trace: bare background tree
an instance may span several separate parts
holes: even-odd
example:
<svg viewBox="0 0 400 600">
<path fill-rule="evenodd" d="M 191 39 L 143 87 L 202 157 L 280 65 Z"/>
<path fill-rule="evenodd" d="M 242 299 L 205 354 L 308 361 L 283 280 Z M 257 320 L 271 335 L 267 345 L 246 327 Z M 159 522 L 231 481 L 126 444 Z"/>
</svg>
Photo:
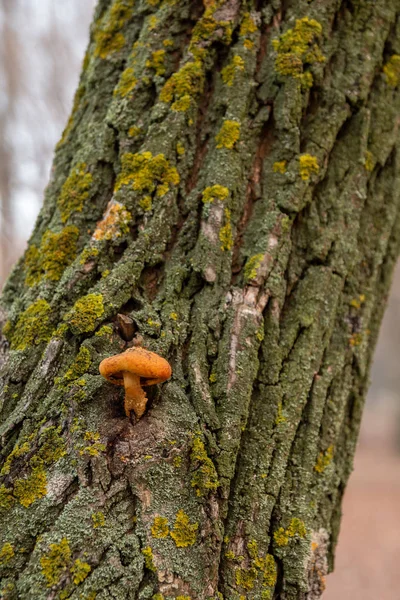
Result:
<svg viewBox="0 0 400 600">
<path fill-rule="evenodd" d="M 11 267 L 21 254 L 39 208 L 55 145 L 68 117 L 87 40 L 94 0 L 57 0 L 2 0 L 0 8 L 0 288 Z M 335 600 L 339 595 L 357 600 L 392 600 L 397 578 L 397 565 L 400 558 L 398 506 L 400 502 L 400 461 L 396 451 L 398 392 L 397 358 L 400 339 L 400 274 L 398 269 L 375 360 L 371 387 L 356 462 L 356 470 L 345 497 L 342 531 L 338 549 L 336 572 L 330 576 L 324 599 Z M 380 510 L 379 531 L 371 527 L 370 516 Z"/>
<path fill-rule="evenodd" d="M 42 201 L 43 190 L 48 180 L 50 167 L 55 145 L 68 117 L 88 37 L 88 29 L 94 6 L 94 0 L 70 0 L 59 2 L 52 0 L 1 0 L 0 5 L 0 288 L 13 263 L 21 254 L 31 230 Z"/>
</svg>

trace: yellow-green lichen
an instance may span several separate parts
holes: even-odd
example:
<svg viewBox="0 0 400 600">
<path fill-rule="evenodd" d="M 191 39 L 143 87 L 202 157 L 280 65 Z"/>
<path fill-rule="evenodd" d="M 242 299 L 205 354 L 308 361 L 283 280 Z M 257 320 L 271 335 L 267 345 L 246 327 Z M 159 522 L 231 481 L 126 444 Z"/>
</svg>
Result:
<svg viewBox="0 0 400 600">
<path fill-rule="evenodd" d="M 166 51 L 162 49 L 153 52 L 150 59 L 146 61 L 146 67 L 150 68 L 154 70 L 157 76 L 162 76 L 166 73 L 165 61 Z"/>
<path fill-rule="evenodd" d="M 136 126 L 133 126 L 129 128 L 128 132 L 128 136 L 132 138 L 137 136 L 140 135 L 141 131 L 142 131 L 140 127 Z"/>
<path fill-rule="evenodd" d="M 74 361 L 69 368 L 62 379 L 60 380 L 60 384 L 68 384 L 78 379 L 87 372 L 91 364 L 91 356 L 89 351 L 86 347 L 82 346 L 79 351 Z"/>
<path fill-rule="evenodd" d="M 244 589 L 249 590 L 253 589 L 258 575 L 257 568 L 251 567 L 248 569 L 240 568 L 236 569 L 235 573 L 235 577 L 236 585 Z"/>
<path fill-rule="evenodd" d="M 400 55 L 393 54 L 390 58 L 386 64 L 384 65 L 383 70 L 386 80 L 389 86 L 394 88 L 398 86 L 400 79 Z"/>
<path fill-rule="evenodd" d="M 100 442 L 100 435 L 98 432 L 86 431 L 84 437 L 85 442 L 91 442 L 79 451 L 80 455 L 83 456 L 85 455 L 94 457 L 99 455 L 101 451 L 103 453 L 106 449 L 106 445 Z"/>
<path fill-rule="evenodd" d="M 54 543 L 49 545 L 49 551 L 42 556 L 40 560 L 43 575 L 47 582 L 47 588 L 57 584 L 63 574 L 69 569 L 71 561 L 71 551 L 68 540 L 64 537 L 58 544 Z"/>
<path fill-rule="evenodd" d="M 374 168 L 375 162 L 374 156 L 373 156 L 372 152 L 368 151 L 366 151 L 365 155 L 364 164 L 367 171 L 372 172 Z"/>
<path fill-rule="evenodd" d="M 219 149 L 223 148 L 232 149 L 240 137 L 240 123 L 230 120 L 225 120 L 220 130 L 216 136 L 217 148 Z"/>
<path fill-rule="evenodd" d="M 13 461 L 28 453 L 31 448 L 29 443 L 30 442 L 26 441 L 21 444 L 17 443 L 14 448 L 12 452 L 8 455 L 6 460 L 0 472 L 0 475 L 5 475 L 9 474 L 11 466 Z"/>
<path fill-rule="evenodd" d="M 160 154 L 153 156 L 151 152 L 144 152 L 135 154 L 129 153 L 123 154 L 121 162 L 122 166 L 121 172 L 117 180 L 116 187 L 116 192 L 123 186 L 130 185 L 134 191 L 150 193 L 156 192 L 157 197 L 163 197 L 169 190 L 171 185 L 178 185 L 180 180 L 177 169 L 169 163 L 164 154 Z"/>
<path fill-rule="evenodd" d="M 10 488 L 5 487 L 4 485 L 0 485 L 0 510 L 9 510 L 12 506 L 15 501 L 15 500 L 12 494 L 12 489 Z"/>
<path fill-rule="evenodd" d="M 232 250 L 233 243 L 233 239 L 231 221 L 231 211 L 227 208 L 224 209 L 225 220 L 225 224 L 220 230 L 219 235 L 219 239 L 221 243 L 221 250 L 226 251 Z"/>
<path fill-rule="evenodd" d="M 92 247 L 86 247 L 81 253 L 79 263 L 83 265 L 84 264 L 95 259 L 98 256 L 99 252 L 98 248 Z"/>
<path fill-rule="evenodd" d="M 2 566 L 8 563 L 15 555 L 14 548 L 11 543 L 7 542 L 1 547 L 0 552 L 0 566 Z"/>
<path fill-rule="evenodd" d="M 255 279 L 257 276 L 257 272 L 264 258 L 264 254 L 260 253 L 252 256 L 248 259 L 244 268 L 244 277 L 246 282 Z"/>
<path fill-rule="evenodd" d="M 302 154 L 299 158 L 299 170 L 300 176 L 303 181 L 308 181 L 313 174 L 317 174 L 319 171 L 319 166 L 318 162 L 317 157 L 313 156 L 309 154 Z"/>
<path fill-rule="evenodd" d="M 185 153 L 185 149 L 184 145 L 180 142 L 177 142 L 176 147 L 176 151 L 179 156 L 183 156 Z"/>
<path fill-rule="evenodd" d="M 72 332 L 78 334 L 93 331 L 96 325 L 96 321 L 102 317 L 104 313 L 103 296 L 100 294 L 89 294 L 79 299 L 75 304 L 73 308 L 64 318 L 68 322 Z"/>
<path fill-rule="evenodd" d="M 92 514 L 92 518 L 93 526 L 94 529 L 105 526 L 105 517 L 103 512 L 99 511 L 97 512 Z"/>
<path fill-rule="evenodd" d="M 50 321 L 51 308 L 47 301 L 41 299 L 30 305 L 19 317 L 14 328 L 9 323 L 4 327 L 3 332 L 9 340 L 13 350 L 24 350 L 28 347 L 46 342 L 51 338 L 53 328 Z"/>
<path fill-rule="evenodd" d="M 46 474 L 42 466 L 38 466 L 33 468 L 30 474 L 24 478 L 17 479 L 14 484 L 13 494 L 20 504 L 26 508 L 28 507 L 37 500 L 45 496 L 47 492 L 47 481 Z"/>
<path fill-rule="evenodd" d="M 135 76 L 133 67 L 127 67 L 122 73 L 117 86 L 116 87 L 113 92 L 115 96 L 120 95 L 118 96 L 124 97 L 131 93 L 137 85 L 138 81 Z"/>
<path fill-rule="evenodd" d="M 144 555 L 145 559 L 145 564 L 146 568 L 154 572 L 158 571 L 157 570 L 154 564 L 153 559 L 153 554 L 152 550 L 150 546 L 149 546 L 142 549 L 142 554 Z"/>
<path fill-rule="evenodd" d="M 286 422 L 287 419 L 286 418 L 283 413 L 282 401 L 279 401 L 277 408 L 277 412 L 275 420 L 275 425 L 279 425 Z"/>
<path fill-rule="evenodd" d="M 325 452 L 321 452 L 318 457 L 316 463 L 314 467 L 314 470 L 319 473 L 323 473 L 326 468 L 332 461 L 334 453 L 334 449 L 333 445 L 330 445 Z"/>
<path fill-rule="evenodd" d="M 107 209 L 103 218 L 100 222 L 97 223 L 96 228 L 93 234 L 93 237 L 96 241 L 116 239 L 129 232 L 129 225 L 132 219 L 131 213 L 126 209 L 124 205 L 114 200 L 113 200 Z"/>
<path fill-rule="evenodd" d="M 219 42 L 230 44 L 232 37 L 232 24 L 228 21 L 217 21 L 212 14 L 215 12 L 215 4 L 208 5 L 205 2 L 206 9 L 202 17 L 198 21 L 193 29 L 191 41 L 189 48 L 194 54 L 196 50 L 195 45 L 201 43 L 201 48 L 204 47 L 204 42 L 208 41 L 212 38 L 214 33 L 216 33 Z"/>
<path fill-rule="evenodd" d="M 283 160 L 284 161 L 279 161 L 274 163 L 273 166 L 273 172 L 276 173 L 284 174 L 286 173 L 286 169 L 287 161 Z"/>
<path fill-rule="evenodd" d="M 69 175 L 63 185 L 58 200 L 58 206 L 60 210 L 62 222 L 66 222 L 73 213 L 82 211 L 85 202 L 89 197 L 93 182 L 92 174 L 88 171 L 86 163 L 81 162 L 72 167 Z"/>
<path fill-rule="evenodd" d="M 292 77 L 299 80 L 303 88 L 310 88 L 313 83 L 313 76 L 309 71 L 305 71 L 305 67 L 318 63 L 324 62 L 325 58 L 318 45 L 322 32 L 322 25 L 316 20 L 305 17 L 296 21 L 294 28 L 287 30 L 279 39 L 273 40 L 272 44 L 277 54 L 275 62 L 275 68 L 278 74 L 284 77 Z"/>
<path fill-rule="evenodd" d="M 155 516 L 151 530 L 152 536 L 156 538 L 166 538 L 169 534 L 168 519 L 164 517 L 157 516 L 156 518 Z"/>
<path fill-rule="evenodd" d="M 113 330 L 112 326 L 108 325 L 103 325 L 95 334 L 95 336 L 99 337 L 103 336 L 107 336 L 112 335 L 113 331 Z"/>
<path fill-rule="evenodd" d="M 160 593 L 157 593 L 152 596 L 152 600 L 164 600 L 164 596 Z"/>
<path fill-rule="evenodd" d="M 153 206 L 152 201 L 152 197 L 147 195 L 146 195 L 139 200 L 139 205 L 142 209 L 143 211 L 147 212 L 151 211 Z"/>
<path fill-rule="evenodd" d="M 366 298 L 365 294 L 362 294 L 355 298 L 354 298 L 350 301 L 350 305 L 358 310 L 359 310 L 364 303 L 366 299 Z"/>
<path fill-rule="evenodd" d="M 177 514 L 173 529 L 170 533 L 170 535 L 174 541 L 177 547 L 185 547 L 190 546 L 194 544 L 196 540 L 198 527 L 198 523 L 191 523 L 188 515 L 181 509 Z"/>
<path fill-rule="evenodd" d="M 226 187 L 216 184 L 217 185 L 210 186 L 204 189 L 202 193 L 202 201 L 206 204 L 214 201 L 215 200 L 219 200 L 224 201 L 229 195 L 229 191 Z"/>
<path fill-rule="evenodd" d="M 167 103 L 171 103 L 171 109 L 175 111 L 184 111 L 188 110 L 191 104 L 203 91 L 205 79 L 204 71 L 204 67 L 201 60 L 195 60 L 184 65 L 168 79 L 160 93 L 160 101 Z"/>
<path fill-rule="evenodd" d="M 221 74 L 222 79 L 225 84 L 230 87 L 232 86 L 235 80 L 237 74 L 245 69 L 245 64 L 243 59 L 239 55 L 235 55 L 227 66 L 222 69 Z"/>
<path fill-rule="evenodd" d="M 195 437 L 192 447 L 190 456 L 191 462 L 195 470 L 192 476 L 191 483 L 196 492 L 196 495 L 200 497 L 206 495 L 210 492 L 216 491 L 219 486 L 219 482 L 217 473 L 214 464 L 207 454 L 204 444 L 200 437 Z"/>
<path fill-rule="evenodd" d="M 89 564 L 83 561 L 78 558 L 75 561 L 71 569 L 74 585 L 78 585 L 84 581 L 90 572 L 91 568 Z"/>
<path fill-rule="evenodd" d="M 240 27 L 240 36 L 245 37 L 252 33 L 256 32 L 258 28 L 254 20 L 249 12 L 245 13 L 242 21 Z"/>
<path fill-rule="evenodd" d="M 43 276 L 52 281 L 58 281 L 67 266 L 72 263 L 76 255 L 76 244 L 79 237 L 79 230 L 74 226 L 67 226 L 59 233 L 55 233 L 48 231 L 43 235 L 39 249 L 34 244 L 26 251 L 25 261 L 26 277 L 25 282 L 29 287 L 38 283 Z"/>
<path fill-rule="evenodd" d="M 305 538 L 307 531 L 304 522 L 298 518 L 294 517 L 291 521 L 289 526 L 286 530 L 282 527 L 275 531 L 274 536 L 275 543 L 279 546 L 284 546 L 288 545 L 290 538 L 298 537 L 299 538 Z"/>
<path fill-rule="evenodd" d="M 121 31 L 133 13 L 134 0 L 116 0 L 102 18 L 98 26 L 94 36 L 95 42 L 95 55 L 103 59 L 107 58 L 109 55 L 122 50 L 125 44 L 125 38 Z"/>
</svg>

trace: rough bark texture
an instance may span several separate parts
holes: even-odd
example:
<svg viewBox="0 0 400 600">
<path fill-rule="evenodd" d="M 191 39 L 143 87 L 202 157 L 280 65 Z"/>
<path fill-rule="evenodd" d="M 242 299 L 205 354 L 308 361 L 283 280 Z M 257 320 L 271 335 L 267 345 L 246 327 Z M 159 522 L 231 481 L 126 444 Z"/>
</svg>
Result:
<svg viewBox="0 0 400 600">
<path fill-rule="evenodd" d="M 44 204 L 27 251 L 9 279 L 2 296 L 1 395 L 0 566 L 2 599 L 144 599 L 318 599 L 323 591 L 325 576 L 332 564 L 339 529 L 341 500 L 352 465 L 371 358 L 400 242 L 399 67 L 399 0 L 278 0 L 213 2 L 101 0 L 95 14 L 90 41 L 70 121 L 58 146 Z M 131 423 L 123 412 L 123 392 L 98 375 L 99 360 L 128 348 L 115 321 L 118 313 L 131 316 L 147 347 L 170 359 L 174 377 L 150 394 L 150 408 L 138 424 Z"/>
</svg>

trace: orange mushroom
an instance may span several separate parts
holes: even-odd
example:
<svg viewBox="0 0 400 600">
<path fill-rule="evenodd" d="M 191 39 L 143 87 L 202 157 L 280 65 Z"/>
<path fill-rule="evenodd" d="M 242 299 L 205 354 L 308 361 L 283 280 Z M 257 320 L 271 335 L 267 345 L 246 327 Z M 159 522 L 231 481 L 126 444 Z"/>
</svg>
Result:
<svg viewBox="0 0 400 600">
<path fill-rule="evenodd" d="M 140 347 L 133 347 L 120 354 L 104 359 L 99 366 L 99 370 L 102 376 L 115 385 L 123 385 L 125 388 L 125 401 L 124 405 L 126 414 L 129 418 L 131 410 L 134 410 L 136 416 L 139 420 L 146 410 L 147 397 L 142 387 L 160 383 L 170 378 L 172 372 L 170 364 L 163 358 L 157 354 Z"/>
</svg>

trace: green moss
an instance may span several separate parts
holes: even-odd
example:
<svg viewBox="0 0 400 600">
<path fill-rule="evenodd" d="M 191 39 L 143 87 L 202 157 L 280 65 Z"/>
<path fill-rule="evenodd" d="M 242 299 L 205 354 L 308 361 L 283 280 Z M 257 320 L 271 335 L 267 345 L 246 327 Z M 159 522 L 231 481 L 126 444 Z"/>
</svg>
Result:
<svg viewBox="0 0 400 600">
<path fill-rule="evenodd" d="M 92 516 L 93 527 L 94 529 L 105 526 L 105 517 L 103 512 L 99 511 L 100 512 L 93 513 Z"/>
<path fill-rule="evenodd" d="M 151 530 L 152 536 L 156 538 L 166 538 L 169 534 L 168 519 L 163 517 L 157 516 L 156 518 L 155 516 Z"/>
<path fill-rule="evenodd" d="M 157 76 L 162 76 L 166 73 L 165 61 L 166 51 L 162 49 L 153 52 L 150 59 L 146 61 L 146 67 L 150 68 L 154 70 Z"/>
<path fill-rule="evenodd" d="M 218 184 L 205 188 L 202 194 L 202 201 L 206 204 L 214 201 L 215 200 L 219 200 L 224 201 L 229 195 L 229 190 L 225 187 Z"/>
<path fill-rule="evenodd" d="M 65 571 L 69 570 L 71 559 L 71 551 L 68 540 L 64 537 L 58 544 L 50 544 L 49 551 L 42 556 L 40 560 L 43 575 L 47 582 L 47 588 L 57 584 Z"/>
<path fill-rule="evenodd" d="M 323 63 L 325 59 L 318 45 L 322 32 L 322 26 L 316 20 L 305 17 L 296 21 L 295 27 L 286 31 L 278 40 L 273 40 L 273 46 L 277 54 L 275 62 L 275 68 L 278 74 L 284 77 L 292 77 L 300 80 L 303 88 L 310 88 L 313 83 L 313 78 L 311 72 L 305 72 L 305 67 L 318 63 Z"/>
<path fill-rule="evenodd" d="M 84 581 L 92 569 L 88 563 L 81 561 L 79 558 L 75 560 L 74 564 L 71 569 L 74 585 L 78 585 Z"/>
<path fill-rule="evenodd" d="M 93 180 L 91 173 L 87 171 L 87 164 L 82 162 L 77 164 L 72 168 L 68 177 L 62 187 L 58 201 L 58 205 L 60 210 L 62 222 L 66 222 L 73 213 L 82 211 L 85 202 L 89 197 L 92 186 Z"/>
<path fill-rule="evenodd" d="M 135 76 L 133 67 L 127 67 L 122 73 L 118 84 L 114 90 L 114 95 L 124 97 L 131 93 L 137 85 L 138 81 Z"/>
<path fill-rule="evenodd" d="M 28 507 L 37 500 L 45 496 L 47 492 L 47 481 L 46 474 L 42 466 L 34 467 L 31 472 L 27 477 L 16 480 L 14 485 L 13 494 L 20 504 L 26 508 Z"/>
<path fill-rule="evenodd" d="M 91 332 L 95 328 L 97 320 L 101 318 L 104 313 L 103 296 L 100 294 L 89 294 L 79 299 L 75 304 L 73 308 L 64 318 L 69 324 L 71 331 L 76 334 Z"/>
<path fill-rule="evenodd" d="M 286 167 L 287 163 L 284 159 L 283 161 L 275 162 L 273 165 L 273 172 L 276 173 L 285 174 L 286 172 Z"/>
<path fill-rule="evenodd" d="M 314 470 L 319 473 L 323 473 L 326 468 L 332 461 L 334 453 L 334 449 L 333 445 L 330 445 L 325 452 L 321 452 L 318 457 L 316 463 L 314 467 Z"/>
<path fill-rule="evenodd" d="M 235 575 L 236 585 L 244 589 L 249 590 L 253 589 L 258 575 L 256 568 L 252 567 L 248 569 L 239 568 L 235 570 Z"/>
<path fill-rule="evenodd" d="M 95 55 L 105 60 L 109 55 L 122 50 L 125 44 L 125 39 L 121 31 L 126 23 L 133 14 L 134 0 L 116 0 L 111 6 L 102 19 L 94 36 L 96 46 L 94 51 Z"/>
<path fill-rule="evenodd" d="M 11 544 L 11 543 L 8 542 L 4 544 L 0 550 L 0 566 L 2 566 L 8 563 L 14 556 L 15 555 L 14 548 Z"/>
<path fill-rule="evenodd" d="M 146 547 L 146 548 L 142 549 L 142 554 L 144 555 L 145 559 L 145 564 L 146 568 L 154 572 L 158 571 L 157 570 L 154 564 L 153 559 L 153 555 L 152 550 L 150 546 Z"/>
<path fill-rule="evenodd" d="M 393 54 L 388 62 L 384 65 L 383 70 L 386 80 L 389 86 L 394 88 L 398 86 L 400 79 L 400 55 Z"/>
<path fill-rule="evenodd" d="M 265 255 L 261 253 L 260 254 L 254 255 L 248 259 L 244 268 L 244 277 L 246 282 L 255 279 L 257 275 L 257 271 L 261 264 Z"/>
<path fill-rule="evenodd" d="M 170 534 L 175 543 L 177 547 L 185 547 L 193 545 L 195 543 L 197 535 L 198 523 L 191 523 L 188 515 L 181 509 L 177 514 L 173 529 Z"/>
<path fill-rule="evenodd" d="M 316 174 L 319 172 L 319 168 L 318 161 L 316 157 L 309 154 L 302 154 L 299 158 L 299 168 L 300 176 L 303 181 L 308 181 L 312 174 Z"/>
<path fill-rule="evenodd" d="M 216 491 L 220 484 L 219 483 L 217 472 L 212 461 L 207 454 L 204 444 L 200 438 L 201 437 L 196 437 L 193 442 L 190 458 L 192 465 L 195 470 L 190 483 L 195 490 L 198 497 L 205 496 L 210 492 Z"/>
<path fill-rule="evenodd" d="M 240 137 L 240 123 L 233 121 L 229 120 L 225 120 L 221 128 L 216 137 L 217 147 L 219 149 L 223 148 L 232 149 Z"/>
<path fill-rule="evenodd" d="M 27 271 L 26 280 L 26 284 L 30 286 L 34 285 L 39 282 L 43 276 L 52 281 L 58 281 L 61 277 L 65 269 L 76 258 L 76 244 L 79 237 L 79 230 L 74 226 L 67 226 L 59 233 L 55 233 L 48 231 L 43 235 L 39 249 L 33 245 L 28 249 L 25 259 L 25 267 Z"/>
<path fill-rule="evenodd" d="M 175 111 L 187 111 L 191 105 L 203 91 L 205 79 L 203 63 L 198 59 L 182 66 L 179 71 L 172 75 L 165 84 L 160 94 L 160 101 L 167 103 L 171 103 L 171 109 Z"/>
<path fill-rule="evenodd" d="M 12 506 L 15 501 L 15 500 L 12 494 L 12 489 L 8 488 L 3 485 L 0 485 L 0 510 L 9 510 Z"/>
<path fill-rule="evenodd" d="M 219 235 L 219 239 L 221 243 L 221 250 L 226 251 L 230 251 L 233 245 L 233 240 L 231 222 L 231 211 L 227 208 L 224 209 L 225 219 L 225 224 L 220 230 Z"/>
<path fill-rule="evenodd" d="M 225 84 L 230 87 L 232 86 L 235 80 L 237 74 L 245 69 L 245 64 L 243 59 L 239 55 L 235 55 L 227 66 L 222 69 L 221 74 L 222 79 Z"/>
<path fill-rule="evenodd" d="M 53 328 L 50 321 L 51 307 L 46 301 L 42 299 L 32 304 L 20 315 L 14 328 L 11 325 L 6 327 L 3 332 L 9 340 L 13 350 L 25 350 L 26 348 L 46 342 L 51 338 Z"/>
<path fill-rule="evenodd" d="M 171 185 L 178 185 L 180 180 L 178 172 L 174 166 L 170 165 L 164 154 L 160 154 L 153 156 L 151 152 L 145 152 L 136 154 L 128 153 L 123 154 L 121 159 L 122 169 L 116 184 L 116 190 L 118 190 L 123 186 L 130 185 L 133 190 L 151 195 L 155 191 L 157 196 L 162 197 L 169 191 Z"/>
</svg>

